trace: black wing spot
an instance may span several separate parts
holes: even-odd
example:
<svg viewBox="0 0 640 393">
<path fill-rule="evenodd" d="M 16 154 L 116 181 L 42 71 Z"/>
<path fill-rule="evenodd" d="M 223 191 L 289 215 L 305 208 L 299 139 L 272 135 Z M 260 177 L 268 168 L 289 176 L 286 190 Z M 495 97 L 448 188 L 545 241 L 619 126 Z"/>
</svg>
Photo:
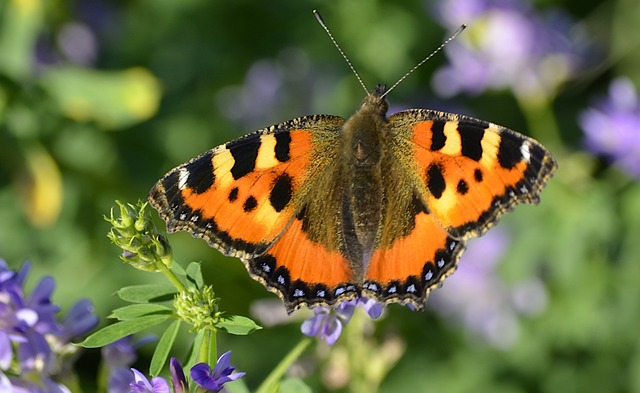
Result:
<svg viewBox="0 0 640 393">
<path fill-rule="evenodd" d="M 234 187 L 229 193 L 228 198 L 229 202 L 234 202 L 238 197 L 238 193 L 239 191 L 237 187 Z"/>
<path fill-rule="evenodd" d="M 501 139 L 498 151 L 498 161 L 501 167 L 507 169 L 511 169 L 517 165 L 522 159 L 522 155 L 520 150 L 523 140 L 504 131 L 501 135 Z"/>
<path fill-rule="evenodd" d="M 469 188 L 467 182 L 464 180 L 462 179 L 458 182 L 457 187 L 457 192 L 462 195 L 465 195 L 469 190 Z"/>
<path fill-rule="evenodd" d="M 271 191 L 269 198 L 270 202 L 274 209 L 278 212 L 282 211 L 290 201 L 292 196 L 293 190 L 292 185 L 292 181 L 291 177 L 287 173 L 283 173 L 276 181 Z"/>
<path fill-rule="evenodd" d="M 275 134 L 276 143 L 275 150 L 275 156 L 277 160 L 281 162 L 287 162 L 290 158 L 290 150 L 291 136 L 289 132 L 280 132 Z"/>
<path fill-rule="evenodd" d="M 432 195 L 437 199 L 441 197 L 446 187 L 445 179 L 444 178 L 441 167 L 437 164 L 432 164 L 427 171 L 427 186 Z"/>
<path fill-rule="evenodd" d="M 483 151 L 481 143 L 484 135 L 484 129 L 473 123 L 461 123 L 458 124 L 458 131 L 460 135 L 462 156 L 463 155 L 478 162 L 482 157 Z"/>
<path fill-rule="evenodd" d="M 186 186 L 197 194 L 201 194 L 207 191 L 213 186 L 215 179 L 214 170 L 212 162 L 212 152 L 209 151 L 191 162 L 185 165 L 185 169 L 188 173 L 186 184 Z"/>
<path fill-rule="evenodd" d="M 232 176 L 236 180 L 254 171 L 260 145 L 260 138 L 254 138 L 248 139 L 243 139 L 235 140 L 226 144 L 226 147 L 230 152 L 234 160 L 234 164 L 231 170 Z"/>
<path fill-rule="evenodd" d="M 258 204 L 256 198 L 252 196 L 249 196 L 245 201 L 243 206 L 243 210 L 246 212 L 249 212 L 254 211 Z"/>
<path fill-rule="evenodd" d="M 435 120 L 431 128 L 432 133 L 431 150 L 434 151 L 442 149 L 445 145 L 447 137 L 444 133 L 444 126 L 446 122 L 441 120 Z"/>
<path fill-rule="evenodd" d="M 474 174 L 474 178 L 476 182 L 482 182 L 483 178 L 483 174 L 481 170 L 479 169 L 475 169 Z"/>
</svg>

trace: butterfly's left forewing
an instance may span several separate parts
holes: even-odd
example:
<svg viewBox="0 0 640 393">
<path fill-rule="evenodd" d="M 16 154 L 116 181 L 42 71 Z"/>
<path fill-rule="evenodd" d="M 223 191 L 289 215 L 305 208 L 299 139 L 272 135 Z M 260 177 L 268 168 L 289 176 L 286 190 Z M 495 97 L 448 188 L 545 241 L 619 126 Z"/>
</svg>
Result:
<svg viewBox="0 0 640 393">
<path fill-rule="evenodd" d="M 350 283 L 353 277 L 349 263 L 339 250 L 341 240 L 336 238 L 339 231 L 332 204 L 326 202 L 337 186 L 325 180 L 336 178 L 329 172 L 338 147 L 336 142 L 344 120 L 338 116 L 316 115 L 296 119 L 259 131 L 215 148 L 172 170 L 155 184 L 148 199 L 164 219 L 170 232 L 183 230 L 203 239 L 225 254 L 241 258 L 251 275 L 281 297 L 290 311 L 304 304 L 332 303 L 352 287 Z"/>
</svg>

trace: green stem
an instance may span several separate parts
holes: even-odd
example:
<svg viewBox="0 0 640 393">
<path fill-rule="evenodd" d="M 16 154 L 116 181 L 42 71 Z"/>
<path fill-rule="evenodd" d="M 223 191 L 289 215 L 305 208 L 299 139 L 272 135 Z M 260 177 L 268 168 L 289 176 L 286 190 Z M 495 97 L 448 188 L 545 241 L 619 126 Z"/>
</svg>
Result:
<svg viewBox="0 0 640 393">
<path fill-rule="evenodd" d="M 212 340 L 212 331 L 208 329 L 204 332 L 203 340 L 199 349 L 198 362 L 203 362 L 212 365 L 214 364 L 210 362 L 209 353 L 210 355 L 210 348 L 213 341 L 215 346 L 215 341 L 216 340 Z"/>
<path fill-rule="evenodd" d="M 304 338 L 295 346 L 265 379 L 256 391 L 256 393 L 267 393 L 277 391 L 277 387 L 283 375 L 288 369 L 298 358 L 313 340 L 310 338 Z"/>
<path fill-rule="evenodd" d="M 178 291 L 183 292 L 187 291 L 187 289 L 184 285 L 172 271 L 162 261 L 158 259 L 156 262 L 156 266 L 159 271 L 175 286 Z"/>
</svg>

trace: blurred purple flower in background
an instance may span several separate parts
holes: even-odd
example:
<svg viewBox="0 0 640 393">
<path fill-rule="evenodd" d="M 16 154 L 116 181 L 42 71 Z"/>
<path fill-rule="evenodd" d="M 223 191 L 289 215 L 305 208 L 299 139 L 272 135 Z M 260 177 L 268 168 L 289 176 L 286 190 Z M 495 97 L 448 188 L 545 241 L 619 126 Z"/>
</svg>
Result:
<svg viewBox="0 0 640 393">
<path fill-rule="evenodd" d="M 333 345 L 338 339 L 342 332 L 343 326 L 347 324 L 352 317 L 356 307 L 356 301 L 341 302 L 334 310 L 328 307 L 319 306 L 314 308 L 314 316 L 308 319 L 302 323 L 301 328 L 302 333 L 311 337 L 317 337 L 324 341 L 329 345 Z"/>
<path fill-rule="evenodd" d="M 312 337 L 317 337 L 325 341 L 328 345 L 332 345 L 337 341 L 341 334 L 344 326 L 350 321 L 357 306 L 361 304 L 372 319 L 376 319 L 380 317 L 384 309 L 384 304 L 368 298 L 360 298 L 356 300 L 346 301 L 341 303 L 334 309 L 328 307 L 318 306 L 313 308 L 314 316 L 304 321 L 301 327 L 302 334 Z"/>
<path fill-rule="evenodd" d="M 242 85 L 227 86 L 220 91 L 216 98 L 216 105 L 225 117 L 249 129 L 263 127 L 271 122 L 280 114 L 291 110 L 295 113 L 308 111 L 309 102 L 311 98 L 308 93 L 312 88 L 314 80 L 308 55 L 303 51 L 297 48 L 286 48 L 281 51 L 276 59 L 263 59 L 256 62 L 249 69 Z"/>
<path fill-rule="evenodd" d="M 70 372 L 78 349 L 70 342 L 85 335 L 97 325 L 98 319 L 93 313 L 93 308 L 89 300 L 81 300 L 74 305 L 61 324 L 55 317 L 60 308 L 52 303 L 50 298 L 55 286 L 55 281 L 50 277 L 42 278 L 29 295 L 25 296 L 23 286 L 30 268 L 28 261 L 18 272 L 9 269 L 4 260 L 0 261 L 0 385 L 10 384 L 17 391 L 29 391 L 64 392 L 69 390 L 53 380 L 60 380 L 69 376 L 64 373 Z"/>
<path fill-rule="evenodd" d="M 542 16 L 527 2 L 514 0 L 442 0 L 437 3 L 435 11 L 446 28 L 454 30 L 464 23 L 470 27 L 460 36 L 444 48 L 450 62 L 434 74 L 433 81 L 434 89 L 442 96 L 448 97 L 463 92 L 478 94 L 488 90 L 512 89 L 519 98 L 530 100 L 537 100 L 552 97 L 559 85 L 571 77 L 581 62 L 578 52 L 579 45 L 569 42 L 569 30 L 572 26 L 571 21 L 558 12 L 549 12 Z"/>
<path fill-rule="evenodd" d="M 508 235 L 499 228 L 495 228 L 481 238 L 471 241 L 466 252 L 460 260 L 457 271 L 449 277 L 441 288 L 433 292 L 428 305 L 445 318 L 460 324 L 498 348 L 507 348 L 514 344 L 519 335 L 518 315 L 530 315 L 540 313 L 546 306 L 547 297 L 546 289 L 541 281 L 536 279 L 514 285 L 509 285 L 501 280 L 496 271 L 497 267 L 508 244 Z"/>
<path fill-rule="evenodd" d="M 579 118 L 579 122 L 585 134 L 585 144 L 593 153 L 605 155 L 612 160 L 614 164 L 633 177 L 640 178 L 640 103 L 638 99 L 636 88 L 628 78 L 618 78 L 611 83 L 608 96 L 599 100 L 590 108 L 582 112 Z"/>
</svg>

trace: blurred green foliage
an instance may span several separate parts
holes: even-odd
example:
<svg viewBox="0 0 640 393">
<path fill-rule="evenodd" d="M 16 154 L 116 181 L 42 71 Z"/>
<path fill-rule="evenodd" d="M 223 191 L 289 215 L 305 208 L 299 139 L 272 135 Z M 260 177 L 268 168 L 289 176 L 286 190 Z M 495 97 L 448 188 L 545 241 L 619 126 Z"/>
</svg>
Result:
<svg viewBox="0 0 640 393">
<path fill-rule="evenodd" d="M 0 256 L 15 267 L 27 258 L 34 262 L 32 277 L 48 274 L 58 280 L 54 301 L 66 308 L 81 296 L 92 299 L 100 316 L 121 305 L 112 294 L 123 286 L 153 281 L 154 276 L 142 274 L 119 262 L 118 250 L 107 241 L 108 224 L 102 219 L 117 199 L 133 202 L 146 198 L 149 189 L 167 170 L 212 147 L 253 130 L 305 114 L 329 113 L 347 116 L 359 107 L 363 92 L 310 12 L 317 7 L 369 87 L 378 81 L 393 82 L 440 42 L 445 35 L 426 1 L 383 2 L 259 1 L 149 0 L 0 0 Z M 640 183 L 584 151 L 577 117 L 617 74 L 640 83 L 638 18 L 640 7 L 636 0 L 596 1 L 536 1 L 536 8 L 562 7 L 576 19 L 576 25 L 594 44 L 592 64 L 560 89 L 549 108 L 559 126 L 562 141 L 541 139 L 557 157 L 560 169 L 544 192 L 539 207 L 520 207 L 499 224 L 514 233 L 498 273 L 509 283 L 535 276 L 542 279 L 548 292 L 547 306 L 539 315 L 520 318 L 518 339 L 511 347 L 499 349 L 429 310 L 420 314 L 392 305 L 372 336 L 346 334 L 338 345 L 307 352 L 304 362 L 294 371 L 317 391 L 348 388 L 350 380 L 381 380 L 381 391 L 496 392 L 640 392 L 640 256 Z M 446 103 L 429 93 L 431 73 L 447 60 L 437 55 L 390 94 L 391 105 L 463 109 L 468 113 L 537 136 L 530 120 L 510 91 L 458 96 Z M 241 262 L 224 256 L 182 232 L 170 236 L 176 259 L 202 261 L 206 277 L 229 312 L 247 315 L 254 300 L 273 296 L 248 277 Z M 235 366 L 246 373 L 248 387 L 256 386 L 299 339 L 299 322 L 267 328 L 246 338 L 221 337 L 219 346 L 233 350 Z M 275 88 L 265 76 L 266 96 L 247 87 L 265 74 L 275 76 Z M 91 380 L 92 363 L 87 361 L 85 379 Z"/>
</svg>

